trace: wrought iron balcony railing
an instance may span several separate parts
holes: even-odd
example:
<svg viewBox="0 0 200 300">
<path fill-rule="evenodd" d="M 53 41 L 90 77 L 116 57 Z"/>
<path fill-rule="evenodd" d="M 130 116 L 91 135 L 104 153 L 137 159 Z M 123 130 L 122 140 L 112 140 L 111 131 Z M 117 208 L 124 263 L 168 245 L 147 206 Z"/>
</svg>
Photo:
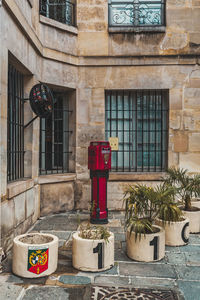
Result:
<svg viewBox="0 0 200 300">
<path fill-rule="evenodd" d="M 40 0 L 40 14 L 46 17 L 53 19 L 57 21 L 71 26 L 75 26 L 76 24 L 75 11 L 75 1 L 71 0 Z"/>
<path fill-rule="evenodd" d="M 125 1 L 121 0 L 109 0 L 109 26 L 131 26 L 136 27 L 161 26 L 165 26 L 165 0 L 129 0 Z"/>
</svg>

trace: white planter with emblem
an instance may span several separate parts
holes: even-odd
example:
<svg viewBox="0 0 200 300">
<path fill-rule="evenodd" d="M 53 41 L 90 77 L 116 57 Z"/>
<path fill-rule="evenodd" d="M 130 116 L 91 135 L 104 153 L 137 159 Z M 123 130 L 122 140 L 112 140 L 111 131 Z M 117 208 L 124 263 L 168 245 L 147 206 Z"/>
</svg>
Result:
<svg viewBox="0 0 200 300">
<path fill-rule="evenodd" d="M 189 220 L 188 218 L 184 218 L 184 220 L 176 222 L 171 222 L 173 221 L 167 222 L 167 221 L 163 223 L 164 222 L 160 219 L 156 219 L 156 224 L 160 226 L 164 227 L 165 231 L 165 244 L 169 246 L 182 246 L 188 244 L 189 238 Z"/>
<path fill-rule="evenodd" d="M 127 255 L 132 259 L 138 261 L 149 262 L 158 261 L 162 259 L 165 255 L 165 233 L 163 228 L 158 226 L 154 225 L 155 228 L 157 228 L 158 232 L 147 234 L 142 234 L 140 238 L 138 235 L 137 240 L 135 240 L 135 232 L 131 232 L 131 236 L 129 231 L 126 232 L 126 237 Z"/>
<path fill-rule="evenodd" d="M 108 242 L 102 239 L 98 240 L 86 239 L 79 237 L 79 232 L 73 233 L 72 244 L 72 261 L 73 267 L 82 271 L 87 271 L 96 272 L 105 270 L 109 269 L 114 266 L 114 235 L 111 231 L 109 239 L 108 237 Z"/>
<path fill-rule="evenodd" d="M 36 233 L 29 233 L 27 234 L 20 235 L 14 238 L 13 243 L 13 254 L 12 269 L 13 273 L 19 276 L 27 278 L 36 278 L 46 276 L 52 274 L 57 269 L 58 253 L 58 238 L 52 234 Z"/>
</svg>

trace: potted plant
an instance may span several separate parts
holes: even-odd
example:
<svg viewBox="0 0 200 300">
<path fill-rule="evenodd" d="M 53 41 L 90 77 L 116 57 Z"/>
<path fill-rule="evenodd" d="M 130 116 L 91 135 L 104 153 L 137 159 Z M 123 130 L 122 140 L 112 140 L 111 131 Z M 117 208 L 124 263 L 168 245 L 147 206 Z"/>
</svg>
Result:
<svg viewBox="0 0 200 300">
<path fill-rule="evenodd" d="M 164 183 L 157 187 L 157 191 L 159 195 L 160 201 L 158 208 L 158 217 L 156 220 L 156 224 L 164 227 L 165 231 L 165 244 L 169 246 L 179 246 L 186 245 L 189 240 L 189 219 L 184 216 L 182 210 L 178 207 L 178 203 L 175 201 L 176 189 L 168 184 Z"/>
<path fill-rule="evenodd" d="M 80 224 L 78 231 L 73 234 L 72 241 L 72 264 L 74 268 L 84 271 L 89 271 L 96 272 L 106 270 L 110 268 L 114 265 L 114 235 L 112 232 L 108 231 L 107 227 L 101 226 L 93 226 L 88 223 L 87 225 Z"/>
<path fill-rule="evenodd" d="M 145 261 L 145 262 L 161 260 L 165 254 L 165 233 L 163 228 L 154 224 L 154 221 L 158 214 L 158 207 L 160 202 L 156 188 L 148 187 L 145 185 L 141 185 L 139 184 L 132 187 L 130 185 L 125 191 L 124 197 L 125 205 L 125 219 L 126 237 L 127 255 L 132 259 L 139 261 Z"/>
<path fill-rule="evenodd" d="M 172 167 L 167 170 L 167 176 L 164 180 L 164 182 L 172 186 L 176 187 L 178 198 L 179 196 L 180 200 L 184 205 L 181 209 L 183 210 L 185 216 L 189 218 L 190 222 L 189 227 L 189 229 L 191 233 L 195 233 L 200 232 L 200 208 L 196 207 L 192 205 L 192 199 L 195 197 L 200 197 L 200 175 L 194 175 L 192 176 L 188 175 L 188 174 L 187 170 L 173 167 Z"/>
</svg>

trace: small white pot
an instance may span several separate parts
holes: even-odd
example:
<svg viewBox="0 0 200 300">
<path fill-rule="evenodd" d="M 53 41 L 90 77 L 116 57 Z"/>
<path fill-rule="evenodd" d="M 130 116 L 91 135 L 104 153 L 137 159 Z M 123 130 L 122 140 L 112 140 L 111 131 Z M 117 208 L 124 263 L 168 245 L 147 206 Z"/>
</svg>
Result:
<svg viewBox="0 0 200 300">
<path fill-rule="evenodd" d="M 189 219 L 189 229 L 190 233 L 199 233 L 200 231 L 200 210 L 198 211 L 186 211 L 184 210 L 183 212 L 185 216 Z"/>
<path fill-rule="evenodd" d="M 156 224 L 163 227 L 165 230 L 165 244 L 169 246 L 180 246 L 188 244 L 189 238 L 189 219 L 185 217 L 183 221 L 173 222 L 168 222 L 162 223 L 164 222 L 160 219 L 156 219 Z"/>
<path fill-rule="evenodd" d="M 13 256 L 12 267 L 13 273 L 22 277 L 31 278 L 36 278 L 46 276 L 52 274 L 57 269 L 58 253 L 58 238 L 52 234 L 36 233 L 29 233 L 27 234 L 20 235 L 14 238 L 13 245 Z"/>
<path fill-rule="evenodd" d="M 161 260 L 165 255 L 165 233 L 163 228 L 155 225 L 154 227 L 159 229 L 159 231 L 158 232 L 144 235 L 143 233 L 141 236 L 141 240 L 138 235 L 136 242 L 135 239 L 135 233 L 133 232 L 132 231 L 131 236 L 129 231 L 127 231 L 126 236 L 127 255 L 133 260 L 146 262 L 157 261 Z"/>
<path fill-rule="evenodd" d="M 99 240 L 84 239 L 78 236 L 78 232 L 73 234 L 72 243 L 72 263 L 74 268 L 84 271 L 88 271 L 95 272 L 106 270 L 110 268 L 114 265 L 114 235 L 111 231 L 109 239 L 108 237 L 108 242 L 106 242 L 103 239 Z"/>
</svg>

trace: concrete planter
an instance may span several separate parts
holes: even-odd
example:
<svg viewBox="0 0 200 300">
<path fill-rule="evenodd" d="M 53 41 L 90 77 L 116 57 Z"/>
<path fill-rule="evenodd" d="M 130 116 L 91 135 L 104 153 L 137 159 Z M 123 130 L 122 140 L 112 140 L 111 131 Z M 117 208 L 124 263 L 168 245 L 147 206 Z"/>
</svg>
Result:
<svg viewBox="0 0 200 300">
<path fill-rule="evenodd" d="M 13 256 L 12 267 L 13 273 L 22 277 L 31 278 L 36 278 L 46 276 L 52 274 L 57 269 L 58 253 L 58 238 L 55 236 L 50 234 L 36 233 L 31 233 L 27 234 L 20 235 L 14 238 L 13 245 Z"/>
<path fill-rule="evenodd" d="M 197 199 L 193 198 L 195 199 L 192 199 L 192 206 L 199 208 L 200 208 L 200 199 L 199 198 Z"/>
<path fill-rule="evenodd" d="M 163 228 L 155 225 L 154 227 L 158 229 L 159 230 L 158 232 L 144 235 L 143 233 L 141 236 L 141 240 L 138 236 L 136 242 L 135 239 L 135 234 L 133 231 L 130 236 L 130 234 L 127 230 L 126 237 L 127 255 L 133 260 L 146 262 L 157 261 L 161 260 L 165 255 L 165 233 Z"/>
<path fill-rule="evenodd" d="M 185 216 L 189 219 L 189 229 L 190 233 L 199 233 L 200 231 L 200 210 L 198 211 L 186 211 L 184 210 L 183 212 Z"/>
<path fill-rule="evenodd" d="M 88 271 L 95 272 L 106 270 L 110 268 L 114 265 L 114 234 L 110 232 L 110 236 L 108 239 L 109 242 L 105 242 L 105 240 L 98 240 L 84 239 L 78 236 L 78 232 L 73 234 L 72 245 L 72 263 L 74 268 L 84 271 Z"/>
<path fill-rule="evenodd" d="M 189 238 L 189 219 L 185 217 L 183 221 L 173 222 L 168 222 L 162 223 L 164 222 L 160 219 L 156 219 L 156 224 L 163 227 L 165 230 L 165 244 L 169 246 L 180 246 L 188 244 Z"/>
</svg>

